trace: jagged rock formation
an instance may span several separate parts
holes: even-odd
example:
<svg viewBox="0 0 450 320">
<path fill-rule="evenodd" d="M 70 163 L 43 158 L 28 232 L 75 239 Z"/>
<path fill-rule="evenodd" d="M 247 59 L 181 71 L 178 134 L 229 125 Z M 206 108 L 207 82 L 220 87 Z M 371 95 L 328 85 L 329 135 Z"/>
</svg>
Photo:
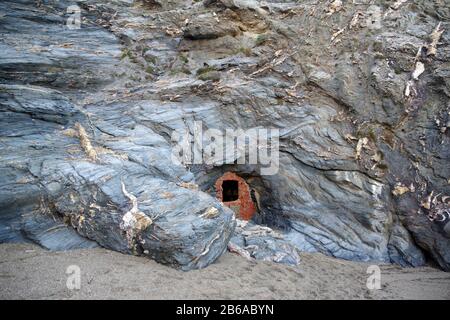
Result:
<svg viewBox="0 0 450 320">
<path fill-rule="evenodd" d="M 80 30 L 67 28 L 67 8 L 76 1 L 20 1 L 1 1 L 0 32 L 0 241 L 34 241 L 53 250 L 98 245 L 123 252 L 144 254 L 161 262 L 186 269 L 203 267 L 214 261 L 225 249 L 235 227 L 233 213 L 214 199 L 214 181 L 227 171 L 237 172 L 260 194 L 260 210 L 253 221 L 278 230 L 289 244 L 300 250 L 315 251 L 350 260 L 393 262 L 408 266 L 424 265 L 427 257 L 446 270 L 450 270 L 450 236 L 448 232 L 448 211 L 449 177 L 450 9 L 447 2 L 381 1 L 376 5 L 332 2 L 223 0 L 211 1 L 80 1 L 82 22 Z M 205 128 L 217 129 L 266 127 L 280 129 L 280 167 L 277 175 L 261 176 L 258 166 L 228 164 L 221 166 L 204 165 L 186 166 L 170 161 L 172 146 L 170 136 L 175 129 L 193 131 L 193 122 L 201 120 Z M 218 210 L 218 215 L 203 215 L 210 210 Z"/>
</svg>

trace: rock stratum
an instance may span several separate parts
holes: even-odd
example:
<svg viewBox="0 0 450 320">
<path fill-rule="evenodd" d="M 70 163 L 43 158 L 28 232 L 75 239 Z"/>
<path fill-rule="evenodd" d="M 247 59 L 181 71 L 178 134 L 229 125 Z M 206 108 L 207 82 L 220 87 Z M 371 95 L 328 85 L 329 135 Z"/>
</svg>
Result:
<svg viewBox="0 0 450 320">
<path fill-rule="evenodd" d="M 184 270 L 207 267 L 227 249 L 252 258 L 298 264 L 298 251 L 319 252 L 346 260 L 388 262 L 417 267 L 430 262 L 450 271 L 450 165 L 449 133 L 450 91 L 450 4 L 446 1 L 313 1 L 265 1 L 243 0 L 167 1 L 44 1 L 0 1 L 0 242 L 34 242 L 53 251 L 100 246 L 122 252 L 147 256 L 157 261 Z M 172 161 L 172 132 L 185 130 L 194 134 L 196 120 L 202 122 L 204 129 L 279 128 L 279 173 L 261 176 L 259 166 L 233 164 L 188 166 Z M 259 194 L 259 211 L 248 226 L 237 223 L 234 213 L 215 198 L 214 182 L 229 170 L 239 175 Z M 80 8 L 80 29 L 68 24 Z"/>
</svg>

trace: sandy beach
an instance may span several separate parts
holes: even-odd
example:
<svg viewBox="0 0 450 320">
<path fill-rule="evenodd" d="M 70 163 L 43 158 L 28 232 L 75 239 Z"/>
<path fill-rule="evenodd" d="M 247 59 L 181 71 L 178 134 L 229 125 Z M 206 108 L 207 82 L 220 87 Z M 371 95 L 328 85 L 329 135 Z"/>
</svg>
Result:
<svg viewBox="0 0 450 320">
<path fill-rule="evenodd" d="M 450 299 L 450 274 L 430 267 L 410 269 L 392 265 L 381 265 L 381 290 L 369 290 L 366 285 L 368 264 L 335 259 L 319 254 L 301 254 L 302 262 L 300 266 L 294 267 L 262 261 L 249 261 L 239 256 L 229 253 L 224 254 L 217 262 L 205 269 L 186 272 L 173 269 L 144 258 L 126 255 L 103 249 L 78 250 L 63 252 L 50 252 L 32 244 L 0 244 L 0 299 L 7 299 L 446 299 Z M 67 288 L 67 268 L 72 265 L 79 266 L 81 273 L 81 285 L 79 290 L 71 290 Z"/>
</svg>

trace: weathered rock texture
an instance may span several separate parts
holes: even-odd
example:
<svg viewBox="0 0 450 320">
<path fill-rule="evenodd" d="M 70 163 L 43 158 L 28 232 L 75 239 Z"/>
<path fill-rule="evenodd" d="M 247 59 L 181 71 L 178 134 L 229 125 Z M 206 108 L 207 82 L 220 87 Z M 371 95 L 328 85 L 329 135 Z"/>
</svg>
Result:
<svg viewBox="0 0 450 320">
<path fill-rule="evenodd" d="M 292 265 L 299 265 L 301 261 L 298 250 L 293 244 L 284 239 L 284 235 L 268 227 L 253 224 L 255 223 L 242 220 L 237 220 L 237 224 L 234 236 L 231 239 L 228 245 L 228 250 L 250 260 L 254 259 Z"/>
<path fill-rule="evenodd" d="M 377 6 L 349 1 L 339 2 L 222 0 L 210 1 L 80 1 L 82 28 L 74 31 L 66 27 L 66 9 L 76 1 L 1 1 L 0 7 L 0 241 L 34 241 L 52 250 L 99 245 L 119 251 L 147 255 L 163 263 L 186 269 L 205 267 L 224 251 L 235 227 L 233 213 L 215 200 L 214 182 L 227 171 L 235 172 L 260 194 L 260 209 L 253 220 L 282 232 L 284 240 L 299 250 L 315 251 L 350 260 L 393 262 L 408 266 L 418 266 L 430 259 L 445 270 L 450 270 L 450 236 L 448 232 L 448 205 L 449 185 L 450 9 L 447 1 L 378 1 Z M 187 166 L 170 162 L 172 131 L 193 129 L 193 121 L 202 121 L 204 129 L 248 128 L 263 127 L 280 129 L 280 170 L 275 176 L 261 176 L 257 165 Z M 203 214 L 217 209 L 218 215 Z"/>
</svg>

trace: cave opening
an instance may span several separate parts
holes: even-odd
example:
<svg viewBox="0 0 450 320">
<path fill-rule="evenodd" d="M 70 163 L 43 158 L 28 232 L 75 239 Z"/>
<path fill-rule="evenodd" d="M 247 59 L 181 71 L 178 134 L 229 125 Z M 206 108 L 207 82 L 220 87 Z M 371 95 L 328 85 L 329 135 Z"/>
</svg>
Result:
<svg viewBox="0 0 450 320">
<path fill-rule="evenodd" d="M 257 207 L 252 198 L 251 188 L 243 178 L 232 172 L 226 172 L 223 176 L 218 179 L 215 184 L 216 192 L 216 197 L 225 205 L 234 211 L 239 219 L 248 220 L 252 219 L 257 210 Z"/>
<path fill-rule="evenodd" d="M 234 180 L 224 180 L 222 184 L 222 196 L 223 202 L 228 202 L 235 201 L 239 199 L 239 185 L 238 181 Z"/>
<path fill-rule="evenodd" d="M 291 228 L 289 219 L 282 209 L 282 205 L 279 201 L 281 188 L 277 186 L 277 181 L 273 181 L 272 177 L 268 176 L 261 176 L 255 168 L 236 165 L 225 165 L 223 166 L 210 168 L 196 167 L 192 170 L 196 176 L 196 181 L 202 190 L 217 198 L 223 205 L 228 207 L 236 213 L 236 218 L 243 220 L 250 220 L 255 224 L 267 226 L 273 229 L 280 230 L 288 232 Z M 237 181 L 237 192 L 239 196 L 237 200 L 228 201 L 227 193 L 222 190 L 230 187 L 235 190 L 236 182 L 225 182 L 227 181 Z"/>
</svg>

